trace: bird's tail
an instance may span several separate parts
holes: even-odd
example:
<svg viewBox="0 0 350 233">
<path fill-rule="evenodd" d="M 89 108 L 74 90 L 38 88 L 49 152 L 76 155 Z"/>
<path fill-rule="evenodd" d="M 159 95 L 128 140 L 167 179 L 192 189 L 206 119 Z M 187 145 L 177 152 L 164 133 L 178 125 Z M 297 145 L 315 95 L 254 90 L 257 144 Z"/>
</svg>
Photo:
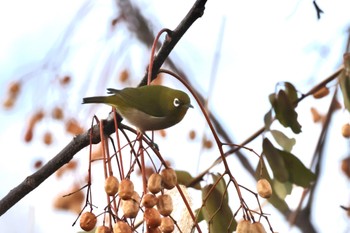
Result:
<svg viewBox="0 0 350 233">
<path fill-rule="evenodd" d="M 107 97 L 105 96 L 97 96 L 93 97 L 87 97 L 83 98 L 82 104 L 97 103 L 107 103 Z"/>
</svg>

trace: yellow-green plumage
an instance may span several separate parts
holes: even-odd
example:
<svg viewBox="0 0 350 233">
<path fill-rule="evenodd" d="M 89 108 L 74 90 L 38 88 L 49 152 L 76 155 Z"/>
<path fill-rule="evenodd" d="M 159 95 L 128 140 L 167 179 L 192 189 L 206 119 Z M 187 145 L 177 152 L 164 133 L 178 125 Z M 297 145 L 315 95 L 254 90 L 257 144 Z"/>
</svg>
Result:
<svg viewBox="0 0 350 233">
<path fill-rule="evenodd" d="M 158 85 L 150 85 L 134 88 L 125 88 L 121 90 L 111 89 L 112 88 L 107 89 L 110 96 L 105 96 L 89 97 L 83 98 L 83 103 L 102 103 L 110 105 L 116 108 L 117 112 L 124 118 L 143 132 L 149 130 L 157 130 L 170 127 L 181 121 L 186 113 L 189 107 L 192 107 L 189 96 L 185 92 Z"/>
</svg>

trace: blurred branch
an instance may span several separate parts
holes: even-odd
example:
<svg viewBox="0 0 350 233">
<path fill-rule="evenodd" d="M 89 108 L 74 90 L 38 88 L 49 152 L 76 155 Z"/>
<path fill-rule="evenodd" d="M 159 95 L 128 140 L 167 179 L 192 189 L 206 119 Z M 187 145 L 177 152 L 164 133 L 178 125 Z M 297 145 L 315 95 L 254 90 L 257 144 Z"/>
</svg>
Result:
<svg viewBox="0 0 350 233">
<path fill-rule="evenodd" d="M 302 232 L 315 233 L 317 232 L 313 226 L 310 221 L 310 217 L 313 201 L 315 197 L 315 190 L 317 185 L 320 181 L 321 169 L 321 163 L 323 162 L 324 148 L 326 144 L 326 138 L 330 125 L 331 119 L 336 108 L 337 102 L 336 95 L 337 97 L 337 88 L 335 91 L 326 116 L 325 119 L 314 154 L 311 167 L 315 167 L 316 180 L 310 189 L 305 189 L 299 202 L 298 206 L 295 211 L 290 214 L 289 221 L 292 225 L 298 225 L 304 231 Z M 306 207 L 302 207 L 307 194 L 309 194 L 309 198 L 305 206 Z"/>
<path fill-rule="evenodd" d="M 21 183 L 0 200 L 0 216 L 2 215 L 19 201 L 38 186 L 61 167 L 72 159 L 76 153 L 77 153 L 82 149 L 90 144 L 90 130 L 77 136 L 51 160 L 36 172 L 29 176 Z M 164 43 L 154 60 L 153 72 L 158 71 L 161 66 L 177 43 L 189 28 L 197 19 L 203 15 L 206 0 L 197 0 L 191 9 L 179 25 L 173 32 L 171 41 L 168 43 Z M 112 134 L 115 130 L 113 119 L 107 119 L 104 125 L 104 133 L 108 135 Z M 100 142 L 99 125 L 94 125 L 92 129 L 92 135 L 91 142 L 95 144 Z M 132 9 L 136 16 L 140 15 L 139 10 L 133 6 L 129 1 L 119 1 L 119 3 L 123 2 L 124 7 L 129 7 L 128 11 Z M 120 9 L 124 11 L 124 8 Z"/>
</svg>

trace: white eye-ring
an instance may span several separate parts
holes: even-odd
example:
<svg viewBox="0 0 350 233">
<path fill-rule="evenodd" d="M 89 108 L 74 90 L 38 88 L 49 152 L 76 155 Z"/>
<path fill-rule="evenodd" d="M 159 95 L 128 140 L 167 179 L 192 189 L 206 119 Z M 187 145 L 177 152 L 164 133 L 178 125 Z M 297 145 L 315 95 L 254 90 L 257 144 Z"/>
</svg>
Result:
<svg viewBox="0 0 350 233">
<path fill-rule="evenodd" d="M 174 98 L 174 99 L 173 103 L 175 107 L 179 107 L 181 103 L 179 99 L 178 98 Z"/>
</svg>

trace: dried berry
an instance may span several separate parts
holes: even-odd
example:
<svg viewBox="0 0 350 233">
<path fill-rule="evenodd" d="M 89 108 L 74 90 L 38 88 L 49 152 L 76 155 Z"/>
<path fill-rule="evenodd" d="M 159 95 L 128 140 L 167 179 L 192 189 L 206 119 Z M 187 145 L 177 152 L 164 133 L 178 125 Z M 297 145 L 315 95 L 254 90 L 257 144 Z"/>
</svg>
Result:
<svg viewBox="0 0 350 233">
<path fill-rule="evenodd" d="M 252 225 L 250 221 L 246 220 L 243 220 L 239 222 L 236 228 L 236 233 L 249 233 L 253 232 L 251 230 L 251 225 Z"/>
<path fill-rule="evenodd" d="M 44 117 L 44 112 L 41 110 L 38 111 L 31 117 L 29 121 L 29 126 L 27 127 L 31 128 L 34 128 L 35 124 L 42 120 Z"/>
<path fill-rule="evenodd" d="M 174 188 L 177 183 L 177 177 L 176 173 L 173 169 L 169 168 L 168 169 L 164 169 L 161 171 L 162 183 L 163 187 L 166 189 L 170 189 Z"/>
<path fill-rule="evenodd" d="M 264 179 L 260 179 L 257 183 L 257 190 L 259 195 L 264 198 L 268 198 L 271 197 L 272 193 L 272 189 L 270 184 L 268 180 Z"/>
<path fill-rule="evenodd" d="M 169 216 L 173 210 L 172 196 L 165 194 L 158 196 L 158 201 L 157 208 L 160 214 L 164 216 Z"/>
<path fill-rule="evenodd" d="M 100 143 L 96 146 L 98 147 L 94 147 L 91 155 L 91 161 L 99 160 L 103 159 L 103 147 L 102 149 L 103 145 Z"/>
<path fill-rule="evenodd" d="M 317 110 L 313 107 L 312 106 L 310 110 L 312 115 L 313 121 L 315 123 L 319 122 L 322 118 L 322 117 Z"/>
<path fill-rule="evenodd" d="M 31 129 L 27 129 L 27 130 L 24 137 L 24 141 L 28 143 L 29 142 L 32 140 L 33 136 L 33 130 Z"/>
<path fill-rule="evenodd" d="M 106 193 L 110 196 L 114 196 L 118 191 L 119 183 L 118 179 L 114 176 L 110 176 L 105 179 L 105 183 L 104 188 Z"/>
<path fill-rule="evenodd" d="M 56 176 L 59 177 L 60 177 L 65 173 L 70 170 L 73 170 L 77 168 L 77 162 L 73 160 L 72 160 L 66 164 L 56 171 Z"/>
<path fill-rule="evenodd" d="M 52 136 L 51 132 L 46 132 L 43 137 L 43 142 L 47 145 L 51 145 L 53 140 L 52 137 Z"/>
<path fill-rule="evenodd" d="M 65 123 L 66 131 L 74 135 L 77 135 L 83 133 L 84 130 L 83 129 L 78 123 L 75 119 L 70 119 Z"/>
<path fill-rule="evenodd" d="M 96 228 L 95 233 L 112 233 L 111 229 L 109 227 L 105 226 L 99 226 L 97 227 Z"/>
<path fill-rule="evenodd" d="M 60 79 L 60 84 L 62 85 L 66 85 L 70 83 L 71 79 L 72 78 L 68 75 L 65 76 L 61 78 Z"/>
<path fill-rule="evenodd" d="M 120 198 L 124 200 L 127 200 L 131 198 L 134 192 L 134 186 L 132 181 L 128 179 L 122 179 L 119 185 L 119 193 L 118 193 Z"/>
<path fill-rule="evenodd" d="M 212 148 L 213 144 L 213 142 L 211 140 L 205 139 L 204 138 L 203 143 L 204 148 L 208 149 Z"/>
<path fill-rule="evenodd" d="M 38 111 L 32 116 L 31 117 L 29 120 L 28 127 L 27 131 L 32 131 L 31 133 L 33 134 L 33 131 L 35 126 L 38 122 L 42 120 L 44 116 L 44 112 L 40 110 Z"/>
<path fill-rule="evenodd" d="M 191 130 L 189 133 L 189 138 L 192 140 L 194 140 L 196 136 L 196 131 L 195 130 Z"/>
<path fill-rule="evenodd" d="M 160 129 L 162 130 L 159 130 L 159 132 L 162 138 L 165 138 L 166 136 L 166 131 L 164 129 Z"/>
<path fill-rule="evenodd" d="M 58 107 L 55 107 L 52 111 L 52 118 L 53 118 L 58 120 L 63 119 L 63 112 L 62 108 Z"/>
<path fill-rule="evenodd" d="M 161 222 L 161 217 L 157 209 L 153 208 L 146 208 L 144 212 L 144 219 L 148 228 L 155 228 L 159 226 L 160 226 Z"/>
<path fill-rule="evenodd" d="M 252 233 L 266 233 L 266 232 L 263 226 L 260 222 L 254 222 L 253 224 L 252 222 L 250 229 Z"/>
<path fill-rule="evenodd" d="M 161 191 L 162 187 L 162 177 L 161 175 L 157 173 L 154 173 L 149 177 L 147 187 L 148 185 L 148 189 L 151 193 L 156 194 Z"/>
<path fill-rule="evenodd" d="M 142 206 L 143 206 L 147 208 L 151 208 L 155 206 L 158 202 L 158 198 L 155 195 L 148 193 L 144 195 L 142 199 Z"/>
<path fill-rule="evenodd" d="M 158 228 L 160 227 L 156 227 L 154 228 L 147 228 L 147 233 L 162 233 L 162 231 Z"/>
<path fill-rule="evenodd" d="M 350 124 L 348 123 L 347 123 L 343 125 L 342 128 L 342 135 L 346 138 L 350 138 Z"/>
<path fill-rule="evenodd" d="M 20 91 L 21 87 L 21 83 L 18 81 L 10 83 L 9 88 L 8 86 L 8 91 L 9 95 L 14 96 L 14 97 L 17 96 Z"/>
<path fill-rule="evenodd" d="M 113 227 L 113 233 L 132 233 L 132 228 L 125 222 L 121 221 L 117 221 Z"/>
<path fill-rule="evenodd" d="M 128 70 L 124 69 L 120 74 L 119 77 L 119 81 L 123 83 L 127 81 L 128 80 L 130 75 L 129 74 Z"/>
<path fill-rule="evenodd" d="M 170 233 L 174 231 L 174 224 L 173 220 L 169 217 L 163 217 L 161 220 L 160 230 L 164 233 Z"/>
<path fill-rule="evenodd" d="M 122 207 L 124 215 L 127 218 L 134 218 L 137 216 L 139 209 L 140 202 L 140 198 L 137 192 L 134 191 L 133 195 L 132 196 L 129 200 L 123 200 L 122 203 Z"/>
<path fill-rule="evenodd" d="M 313 94 L 313 97 L 317 99 L 323 98 L 324 97 L 328 95 L 329 94 L 329 90 L 328 88 L 324 86 L 325 87 L 323 87 Z"/>
<path fill-rule="evenodd" d="M 4 100 L 3 105 L 3 107 L 6 109 L 11 109 L 14 105 L 16 99 L 13 97 L 8 97 Z"/>
<path fill-rule="evenodd" d="M 78 164 L 77 162 L 78 161 L 72 160 L 65 165 L 68 170 L 75 170 L 76 169 Z"/>
<path fill-rule="evenodd" d="M 82 204 L 85 199 L 85 196 L 82 190 L 79 190 L 80 186 L 79 188 L 76 184 L 70 188 L 70 189 L 58 194 L 54 201 L 53 205 L 55 209 L 62 210 L 69 210 L 73 212 L 78 214 L 81 212 L 81 208 Z M 72 193 L 71 195 L 65 196 L 64 195 L 68 193 Z"/>
<path fill-rule="evenodd" d="M 349 178 L 350 178 L 350 157 L 346 157 L 348 158 L 343 159 L 341 163 L 341 169 L 345 175 Z"/>
<path fill-rule="evenodd" d="M 95 227 L 97 220 L 96 216 L 93 213 L 89 212 L 85 212 L 81 215 L 80 222 L 80 227 L 85 231 L 91 231 Z"/>
<path fill-rule="evenodd" d="M 34 168 L 37 169 L 41 168 L 43 164 L 43 161 L 41 160 L 36 160 L 34 164 Z"/>
</svg>

